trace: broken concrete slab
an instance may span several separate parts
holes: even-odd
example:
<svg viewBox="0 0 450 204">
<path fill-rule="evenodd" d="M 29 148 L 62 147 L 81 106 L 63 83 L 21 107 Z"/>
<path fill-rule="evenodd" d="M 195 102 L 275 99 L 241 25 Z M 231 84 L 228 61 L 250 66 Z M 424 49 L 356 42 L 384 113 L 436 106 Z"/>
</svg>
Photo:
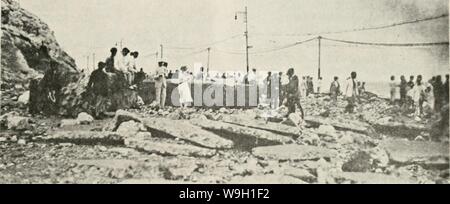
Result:
<svg viewBox="0 0 450 204">
<path fill-rule="evenodd" d="M 141 123 L 140 123 L 133 121 L 128 121 L 120 124 L 119 128 L 117 128 L 116 132 L 120 135 L 124 137 L 132 137 L 136 135 L 141 129 Z"/>
<path fill-rule="evenodd" d="M 333 127 L 338 130 L 351 131 L 352 131 L 365 134 L 369 134 L 373 133 L 372 129 L 369 124 L 363 122 L 357 121 L 353 121 L 336 118 L 326 118 L 319 116 L 306 116 L 305 119 L 306 122 L 313 126 L 328 125 L 334 126 Z"/>
<path fill-rule="evenodd" d="M 204 147 L 218 149 L 229 149 L 233 147 L 233 141 L 223 138 L 215 134 L 205 130 L 186 121 L 177 121 L 169 119 L 163 118 L 149 118 L 142 121 L 143 125 L 154 135 L 157 136 L 162 133 L 168 135 L 172 137 L 178 138 Z"/>
<path fill-rule="evenodd" d="M 137 137 L 131 137 L 126 139 L 125 140 L 125 145 L 129 147 L 134 148 L 138 150 L 144 151 L 149 154 L 154 153 L 161 155 L 177 156 L 180 155 L 186 156 L 205 157 L 210 157 L 216 155 L 216 150 L 209 149 L 195 146 L 187 144 L 181 144 L 177 143 L 172 140 L 157 138 L 145 138 L 145 139 Z"/>
<path fill-rule="evenodd" d="M 227 115 L 223 117 L 222 121 L 225 122 L 252 128 L 259 129 L 287 136 L 298 137 L 301 133 L 299 129 L 295 127 L 278 123 L 268 122 L 261 120 L 253 119 L 244 117 L 240 117 L 236 115 Z"/>
<path fill-rule="evenodd" d="M 322 158 L 332 158 L 336 157 L 337 153 L 335 150 L 314 146 L 299 145 L 293 144 L 287 145 L 281 145 L 261 147 L 257 147 L 252 150 L 252 154 L 258 157 L 266 159 L 287 160 L 297 161 L 308 160 L 316 160 Z"/>
<path fill-rule="evenodd" d="M 373 173 L 367 172 L 363 173 L 359 172 L 340 172 L 336 173 L 333 173 L 332 176 L 338 184 L 339 183 L 343 183 L 364 184 L 414 184 L 418 182 L 412 178 L 406 177 L 401 177 L 393 175 L 389 175 L 377 173 Z"/>
<path fill-rule="evenodd" d="M 412 141 L 397 139 L 388 139 L 380 142 L 380 148 L 385 149 L 389 156 L 391 162 L 403 164 L 403 165 L 410 164 L 420 164 L 426 166 L 433 166 L 445 168 L 449 168 L 449 147 L 447 143 L 443 143 L 424 141 Z"/>
<path fill-rule="evenodd" d="M 102 168 L 111 169 L 126 169 L 133 168 L 139 165 L 139 162 L 133 160 L 121 159 L 93 159 L 89 160 L 75 160 L 74 163 L 75 163 L 79 166 L 83 165 L 84 166 L 94 166 Z"/>
<path fill-rule="evenodd" d="M 114 118 L 104 129 L 104 130 L 109 131 L 116 131 L 119 127 L 121 123 L 129 121 L 141 122 L 142 120 L 139 116 L 133 113 L 123 110 L 117 110 L 115 114 Z"/>
<path fill-rule="evenodd" d="M 242 126 L 223 122 L 218 121 L 204 120 L 197 119 L 193 119 L 189 122 L 207 130 L 212 130 L 225 132 L 254 138 L 259 139 L 285 144 L 292 143 L 293 139 L 289 137 L 283 136 L 267 131 Z"/>
<path fill-rule="evenodd" d="M 291 176 L 281 175 L 277 175 L 270 174 L 266 175 L 256 175 L 241 177 L 242 176 L 234 177 L 229 181 L 229 184 L 308 184 L 305 181 L 295 178 Z"/>
<path fill-rule="evenodd" d="M 289 176 L 300 179 L 306 182 L 311 183 L 315 180 L 316 180 L 316 177 L 307 170 L 305 169 L 289 167 L 283 170 L 283 174 Z"/>
<path fill-rule="evenodd" d="M 94 145 L 99 143 L 106 145 L 122 145 L 124 142 L 123 138 L 115 132 L 106 132 L 84 131 L 59 131 L 57 132 L 51 133 L 46 137 L 42 138 L 42 140 L 50 142 L 65 143 L 81 144 Z"/>
</svg>

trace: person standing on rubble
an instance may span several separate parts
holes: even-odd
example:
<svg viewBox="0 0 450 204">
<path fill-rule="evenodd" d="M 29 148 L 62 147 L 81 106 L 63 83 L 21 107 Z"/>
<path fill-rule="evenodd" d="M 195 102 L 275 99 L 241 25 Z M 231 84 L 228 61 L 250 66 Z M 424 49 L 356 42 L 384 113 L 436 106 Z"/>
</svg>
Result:
<svg viewBox="0 0 450 204">
<path fill-rule="evenodd" d="M 106 100 L 108 97 L 108 86 L 107 82 L 108 80 L 108 76 L 104 70 L 104 69 L 106 65 L 103 61 L 98 63 L 98 68 L 92 72 L 87 86 L 87 90 L 90 95 L 92 98 L 93 110 L 92 110 L 94 117 L 98 118 L 103 113 L 106 111 Z"/>
<path fill-rule="evenodd" d="M 307 81 L 305 76 L 303 76 L 301 81 L 300 82 L 300 93 L 302 97 L 306 97 L 307 95 Z"/>
<path fill-rule="evenodd" d="M 351 72 L 351 76 L 347 79 L 346 84 L 345 93 L 344 95 L 348 103 L 348 104 L 345 108 L 345 113 L 353 113 L 357 97 L 358 97 L 359 93 L 358 94 L 359 91 L 357 85 L 357 79 L 356 81 L 357 73 L 355 72 Z"/>
<path fill-rule="evenodd" d="M 111 54 L 105 61 L 105 71 L 109 73 L 116 73 L 118 67 L 117 66 L 117 60 L 115 59 L 117 52 L 117 48 L 114 47 L 110 49 Z"/>
<path fill-rule="evenodd" d="M 181 71 L 179 77 L 179 83 L 178 87 L 179 95 L 180 106 L 183 108 L 188 107 L 193 101 L 191 94 L 190 86 L 191 76 L 187 71 L 187 67 L 186 66 L 182 66 L 180 69 Z"/>
<path fill-rule="evenodd" d="M 330 89 L 330 94 L 333 104 L 333 105 L 337 105 L 337 98 L 340 92 L 340 85 L 338 81 L 338 77 L 336 76 L 335 75 L 334 80 L 331 84 Z"/>
<path fill-rule="evenodd" d="M 136 74 L 138 73 L 137 69 L 138 70 L 137 58 L 139 57 L 139 52 L 137 51 L 131 53 L 132 60 L 131 65 L 132 63 L 130 75 L 131 77 L 130 82 L 131 80 L 131 84 L 134 84 L 135 82 Z"/>
<path fill-rule="evenodd" d="M 286 91 L 287 97 L 288 115 L 295 112 L 296 111 L 296 107 L 297 105 L 300 110 L 302 119 L 304 119 L 304 113 L 302 107 L 300 103 L 300 99 L 299 80 L 297 76 L 298 75 L 294 75 L 294 70 L 293 68 L 289 68 L 287 72 L 287 76 L 289 77 L 289 83 L 287 84 Z"/>
<path fill-rule="evenodd" d="M 390 101 L 391 105 L 394 105 L 395 101 L 396 92 L 397 84 L 395 81 L 395 76 L 391 76 L 391 81 L 389 82 L 390 92 Z"/>
<path fill-rule="evenodd" d="M 416 83 L 411 91 L 412 98 L 414 102 L 415 111 L 414 114 L 414 119 L 417 121 L 421 121 L 421 116 L 423 113 L 423 104 L 425 96 L 425 87 L 422 81 L 422 76 L 420 75 L 418 75 L 416 79 Z"/>
<path fill-rule="evenodd" d="M 403 108 L 406 103 L 407 99 L 407 89 L 408 85 L 406 80 L 404 76 L 402 75 L 400 78 L 401 82 L 400 80 L 400 104 L 401 108 L 402 106 Z"/>
<path fill-rule="evenodd" d="M 441 108 L 444 101 L 444 95 L 446 94 L 443 94 L 444 84 L 442 83 L 442 79 L 441 75 L 437 75 L 439 76 L 436 76 L 433 86 L 434 94 L 433 92 L 435 99 L 435 103 L 434 107 L 437 112 L 439 112 Z"/>
<path fill-rule="evenodd" d="M 155 78 L 155 82 L 156 98 L 155 100 L 157 104 L 159 109 L 164 109 L 165 107 L 166 93 L 167 82 L 166 84 L 167 70 L 168 63 L 163 61 L 159 61 L 161 62 L 158 62 L 158 68 L 156 69 Z"/>
<path fill-rule="evenodd" d="M 443 93 L 441 93 L 443 96 L 445 103 L 442 105 L 448 105 L 449 101 L 449 74 L 446 74 L 445 76 L 446 80 L 444 84 L 442 89 Z"/>
<path fill-rule="evenodd" d="M 122 71 L 125 78 L 128 83 L 128 85 L 131 85 L 132 83 L 131 78 L 132 80 L 132 64 L 131 60 L 130 55 L 129 56 L 130 50 L 126 47 L 122 49 L 122 57 L 120 61 L 119 68 Z"/>
</svg>

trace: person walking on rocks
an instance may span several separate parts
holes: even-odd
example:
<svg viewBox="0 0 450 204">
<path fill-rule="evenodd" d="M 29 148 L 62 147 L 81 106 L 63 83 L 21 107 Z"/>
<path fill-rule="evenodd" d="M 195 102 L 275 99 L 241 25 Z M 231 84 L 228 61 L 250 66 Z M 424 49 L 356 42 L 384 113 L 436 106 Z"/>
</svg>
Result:
<svg viewBox="0 0 450 204">
<path fill-rule="evenodd" d="M 158 62 L 158 68 L 156 69 L 155 80 L 156 100 L 155 100 L 158 106 L 158 108 L 163 109 L 165 108 L 166 92 L 167 82 L 166 84 L 167 70 L 168 63 L 163 61 L 159 61 L 161 62 Z"/>
<path fill-rule="evenodd" d="M 300 110 L 302 119 L 304 118 L 304 113 L 302 107 L 300 103 L 300 99 L 299 82 L 297 75 L 294 75 L 294 70 L 293 68 L 289 68 L 287 72 L 287 76 L 289 77 L 289 82 L 286 88 L 287 98 L 288 114 L 294 113 L 296 110 L 296 106 L 298 106 Z"/>
<path fill-rule="evenodd" d="M 178 86 L 179 96 L 180 106 L 183 108 L 189 106 L 193 101 L 191 94 L 190 85 L 189 83 L 191 80 L 190 74 L 187 71 L 187 67 L 185 66 L 183 66 L 180 68 L 181 72 L 179 76 L 179 80 L 180 84 Z"/>
<path fill-rule="evenodd" d="M 359 93 L 357 85 L 357 79 L 356 81 L 357 73 L 355 72 L 351 72 L 351 76 L 347 79 L 345 89 L 345 93 L 344 95 L 348 103 L 348 104 L 345 108 L 345 112 L 348 113 L 353 113 L 357 97 L 358 97 Z"/>
<path fill-rule="evenodd" d="M 338 81 L 338 77 L 336 76 L 335 75 L 334 80 L 331 84 L 330 89 L 330 94 L 333 104 L 336 105 L 337 103 L 337 98 L 340 92 L 340 85 Z"/>
</svg>

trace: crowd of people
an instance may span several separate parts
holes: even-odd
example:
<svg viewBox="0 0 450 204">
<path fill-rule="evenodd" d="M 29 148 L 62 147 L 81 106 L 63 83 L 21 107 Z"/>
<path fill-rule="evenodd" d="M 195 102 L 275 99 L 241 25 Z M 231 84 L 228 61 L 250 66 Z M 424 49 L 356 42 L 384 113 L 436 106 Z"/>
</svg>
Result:
<svg viewBox="0 0 450 204">
<path fill-rule="evenodd" d="M 399 92 L 400 97 L 399 104 L 404 110 L 414 109 L 414 114 L 415 120 L 420 121 L 423 116 L 427 114 L 431 114 L 435 112 L 439 112 L 444 104 L 448 104 L 449 100 L 449 76 L 447 73 L 445 82 L 442 81 L 442 77 L 440 75 L 434 76 L 428 81 L 424 82 L 421 75 L 416 76 L 410 76 L 409 80 L 408 82 L 404 76 L 400 76 L 400 82 L 395 82 L 395 76 L 391 76 L 390 87 L 390 101 L 392 104 L 396 104 L 397 89 Z"/>
<path fill-rule="evenodd" d="M 164 61 L 160 61 L 154 75 L 150 76 L 150 79 L 155 82 L 155 92 L 156 100 L 154 102 L 159 109 L 164 109 L 165 105 L 167 81 L 169 79 L 178 84 L 179 100 L 181 107 L 186 107 L 192 104 L 193 100 L 191 96 L 191 92 L 189 83 L 199 80 L 203 82 L 231 81 L 237 84 L 245 84 L 256 85 L 262 82 L 267 88 L 265 95 L 273 109 L 285 104 L 288 109 L 288 113 L 295 112 L 298 108 L 304 115 L 300 102 L 300 98 L 309 96 L 316 93 L 321 93 L 322 89 L 322 79 L 320 76 L 316 82 L 311 76 L 306 76 L 298 77 L 294 72 L 294 68 L 289 68 L 285 74 L 282 72 L 275 73 L 267 72 L 267 76 L 259 79 L 257 69 L 253 69 L 246 74 L 236 73 L 218 73 L 212 78 L 209 71 L 201 67 L 197 73 L 188 70 L 187 66 L 183 66 L 179 69 L 173 71 L 168 69 L 168 63 Z M 97 97 L 107 97 L 111 91 L 117 90 L 118 84 L 108 84 L 108 80 L 114 82 L 121 81 L 125 83 L 121 86 L 134 89 L 148 77 L 141 67 L 139 72 L 136 60 L 139 56 L 139 51 L 130 52 L 129 48 L 123 48 L 118 56 L 118 49 L 114 47 L 110 49 L 111 55 L 103 62 L 98 62 L 98 69 L 92 72 L 88 85 L 88 89 Z M 414 115 L 416 120 L 420 120 L 424 113 L 424 107 L 429 111 L 439 111 L 443 104 L 448 103 L 448 75 L 446 75 L 446 81 L 442 82 L 441 76 L 435 76 L 427 82 L 422 82 L 422 75 L 416 77 L 412 76 L 408 82 L 403 75 L 400 78 L 400 82 L 395 82 L 395 76 L 391 77 L 390 85 L 391 103 L 396 103 L 397 88 L 399 88 L 400 96 L 399 105 L 405 109 L 414 109 Z M 342 94 L 348 103 L 344 111 L 348 113 L 353 113 L 356 103 L 360 100 L 360 96 L 365 92 L 365 82 L 357 81 L 357 72 L 351 72 L 350 76 L 346 79 L 344 88 L 342 89 L 338 78 L 336 75 L 330 85 L 329 94 L 333 105 L 337 105 L 338 96 Z M 272 92 L 272 85 L 276 80 L 279 84 L 276 90 L 279 91 L 279 98 L 273 101 Z M 110 80 L 107 79 L 113 75 L 122 79 Z"/>
</svg>

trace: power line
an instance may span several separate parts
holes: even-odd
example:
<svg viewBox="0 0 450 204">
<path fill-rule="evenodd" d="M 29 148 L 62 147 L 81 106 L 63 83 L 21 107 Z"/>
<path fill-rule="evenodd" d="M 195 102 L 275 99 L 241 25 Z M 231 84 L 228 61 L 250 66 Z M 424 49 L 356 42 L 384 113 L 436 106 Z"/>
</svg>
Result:
<svg viewBox="0 0 450 204">
<path fill-rule="evenodd" d="M 273 52 L 289 48 L 305 43 L 312 41 L 318 38 L 316 37 L 314 38 L 308 39 L 306 40 L 293 43 L 289 44 L 279 47 L 274 48 L 264 49 L 260 51 L 251 52 L 248 54 L 259 54 L 264 53 Z M 235 54 L 246 54 L 243 52 L 239 52 L 227 51 L 219 50 L 215 49 L 215 51 L 222 52 L 222 53 Z"/>
<path fill-rule="evenodd" d="M 360 28 L 352 29 L 337 31 L 320 32 L 312 33 L 289 34 L 271 35 L 269 36 L 304 36 L 317 35 L 336 34 L 365 31 L 372 30 L 384 29 L 392 27 L 400 26 L 410 24 L 417 23 L 434 20 L 442 18 L 448 17 L 448 14 L 441 14 L 441 15 L 424 18 L 406 21 L 383 25 L 370 27 L 364 27 Z"/>
<path fill-rule="evenodd" d="M 376 46 L 381 46 L 400 47 L 415 47 L 432 46 L 436 46 L 449 45 L 449 42 L 441 42 L 421 43 L 389 43 L 369 42 L 363 42 L 344 40 L 334 39 L 323 37 L 322 39 L 330 41 L 338 42 L 342 43 L 353 44 L 361 45 Z"/>
</svg>

